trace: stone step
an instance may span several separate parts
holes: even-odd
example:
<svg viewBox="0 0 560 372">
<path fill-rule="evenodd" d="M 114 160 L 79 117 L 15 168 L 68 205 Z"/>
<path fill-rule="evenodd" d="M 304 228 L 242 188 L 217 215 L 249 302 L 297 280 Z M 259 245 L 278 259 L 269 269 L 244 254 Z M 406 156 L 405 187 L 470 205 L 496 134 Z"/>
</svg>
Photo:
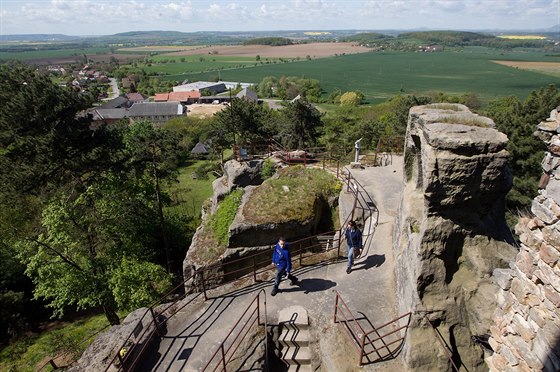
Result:
<svg viewBox="0 0 560 372">
<path fill-rule="evenodd" d="M 286 364 L 291 365 L 303 365 L 311 363 L 311 356 L 310 351 L 308 347 L 303 347 L 303 348 L 291 346 L 281 350 L 281 360 L 282 358 Z"/>
<path fill-rule="evenodd" d="M 302 365 L 290 365 L 287 371 L 290 372 L 313 372 L 313 369 L 311 365 L 309 364 L 306 364 Z"/>
<path fill-rule="evenodd" d="M 297 306 L 291 306 L 286 308 L 279 311 L 278 319 L 279 325 L 283 326 L 286 325 L 307 325 L 309 324 L 307 311 L 303 307 L 295 305 Z"/>
<path fill-rule="evenodd" d="M 305 326 L 305 329 L 300 329 L 284 328 L 281 333 L 279 337 L 279 344 L 286 346 L 308 346 L 310 338 L 309 330 Z"/>
</svg>

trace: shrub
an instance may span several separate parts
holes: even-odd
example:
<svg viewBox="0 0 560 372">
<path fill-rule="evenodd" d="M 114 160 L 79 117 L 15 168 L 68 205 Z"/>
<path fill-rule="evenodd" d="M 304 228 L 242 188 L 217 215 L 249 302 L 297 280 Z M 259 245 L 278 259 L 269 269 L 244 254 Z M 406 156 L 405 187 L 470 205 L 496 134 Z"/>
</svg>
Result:
<svg viewBox="0 0 560 372">
<path fill-rule="evenodd" d="M 208 226 L 212 229 L 214 237 L 220 244 L 227 246 L 228 242 L 228 238 L 229 228 L 234 219 L 241 201 L 243 193 L 243 189 L 238 189 L 227 195 L 219 205 L 214 215 L 211 216 Z"/>
<path fill-rule="evenodd" d="M 269 159 L 266 159 L 263 164 L 263 169 L 262 167 L 261 175 L 263 179 L 267 179 L 273 176 L 276 172 L 276 167 L 273 161 Z"/>
</svg>

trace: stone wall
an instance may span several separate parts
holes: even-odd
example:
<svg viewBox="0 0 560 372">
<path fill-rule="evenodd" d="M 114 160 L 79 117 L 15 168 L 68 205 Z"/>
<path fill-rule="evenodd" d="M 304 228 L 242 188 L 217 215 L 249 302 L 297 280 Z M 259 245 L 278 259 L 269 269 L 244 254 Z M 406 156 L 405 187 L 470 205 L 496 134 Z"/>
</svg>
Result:
<svg viewBox="0 0 560 372">
<path fill-rule="evenodd" d="M 486 360 L 491 371 L 532 371 L 536 370 L 553 371 L 560 371 L 560 184 L 560 114 L 555 109 L 548 119 L 538 126 L 537 136 L 545 141 L 547 149 L 542 165 L 544 172 L 539 185 L 540 189 L 539 194 L 533 201 L 531 209 L 533 215 L 521 218 L 516 227 L 516 231 L 521 241 L 520 251 L 509 269 L 494 270 L 493 280 L 501 287 L 498 293 L 498 307 L 494 314 L 490 342 L 495 353 Z"/>
<path fill-rule="evenodd" d="M 490 119 L 473 114 L 464 105 L 442 104 L 413 107 L 409 114 L 405 149 L 404 190 L 394 231 L 395 271 L 399 313 L 414 312 L 403 352 L 408 368 L 426 370 L 447 370 L 451 364 L 443 347 L 438 341 L 431 323 L 435 326 L 449 347 L 456 365 L 463 364 L 471 371 L 487 369 L 484 363 L 484 350 L 474 340 L 488 338 L 492 314 L 496 307 L 495 294 L 499 287 L 489 279 L 495 267 L 507 267 L 509 261 L 514 258 L 516 251 L 507 241 L 513 241 L 504 220 L 504 199 L 511 186 L 511 178 L 507 164 L 508 154 L 505 149 L 507 137 L 493 128 L 494 124 Z"/>
</svg>

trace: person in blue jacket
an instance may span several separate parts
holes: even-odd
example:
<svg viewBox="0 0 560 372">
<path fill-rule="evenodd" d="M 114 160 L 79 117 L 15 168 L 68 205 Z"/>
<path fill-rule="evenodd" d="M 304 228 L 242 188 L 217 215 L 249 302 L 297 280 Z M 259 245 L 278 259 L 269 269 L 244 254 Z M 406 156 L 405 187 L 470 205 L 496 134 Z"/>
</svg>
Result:
<svg viewBox="0 0 560 372">
<path fill-rule="evenodd" d="M 349 222 L 345 232 L 345 235 L 348 247 L 348 264 L 346 272 L 348 274 L 350 273 L 354 260 L 354 255 L 359 256 L 362 248 L 362 233 L 357 226 L 355 221 L 351 220 Z"/>
<path fill-rule="evenodd" d="M 276 245 L 275 245 L 272 258 L 272 262 L 276 267 L 276 273 L 274 285 L 270 295 L 274 296 L 277 294 L 279 285 L 281 280 L 286 273 L 291 282 L 291 285 L 295 285 L 297 282 L 297 278 L 291 274 L 291 256 L 288 244 L 285 239 L 281 237 Z"/>
</svg>

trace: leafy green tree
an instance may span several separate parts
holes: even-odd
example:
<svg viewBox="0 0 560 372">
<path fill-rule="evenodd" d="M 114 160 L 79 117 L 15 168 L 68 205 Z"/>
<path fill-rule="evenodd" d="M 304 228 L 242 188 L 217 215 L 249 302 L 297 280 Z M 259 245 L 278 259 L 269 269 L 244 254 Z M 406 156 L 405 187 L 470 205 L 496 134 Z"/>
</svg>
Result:
<svg viewBox="0 0 560 372">
<path fill-rule="evenodd" d="M 164 129 L 155 129 L 150 121 L 140 121 L 131 125 L 125 133 L 124 137 L 125 149 L 127 155 L 130 163 L 135 171 L 137 177 L 146 177 L 152 180 L 153 184 L 154 196 L 158 213 L 159 224 L 163 241 L 168 272 L 172 272 L 173 261 L 166 229 L 166 223 L 163 208 L 166 202 L 164 193 L 162 189 L 162 182 L 165 180 L 175 180 L 177 175 L 176 170 L 178 165 L 185 155 L 185 150 L 179 145 L 180 141 L 180 137 L 174 132 Z"/>
<path fill-rule="evenodd" d="M 0 70 L 0 134 L 0 181 L 3 186 L 3 193 L 17 194 L 26 193 L 39 194 L 47 188 L 52 189 L 69 180 L 106 167 L 118 147 L 113 147 L 110 131 L 102 128 L 94 132 L 89 128 L 90 120 L 87 116 L 77 114 L 81 110 L 88 106 L 89 102 L 71 91 L 57 86 L 51 82 L 49 78 L 38 75 L 28 67 L 1 65 Z"/>
<path fill-rule="evenodd" d="M 351 92 L 346 92 L 340 96 L 339 100 L 341 105 L 347 105 L 358 106 L 363 103 L 364 97 L 363 93 L 357 91 L 349 91 Z"/>
<path fill-rule="evenodd" d="M 257 103 L 237 98 L 233 98 L 229 106 L 214 115 L 214 126 L 212 138 L 214 143 L 219 146 L 224 147 L 234 144 L 242 144 L 256 140 L 269 138 L 271 134 L 268 126 L 269 118 L 271 114 L 270 109 Z"/>
<path fill-rule="evenodd" d="M 553 84 L 532 92 L 522 103 L 517 97 L 511 96 L 491 101 L 484 115 L 493 119 L 497 128 L 508 136 L 509 141 L 507 147 L 511 157 L 509 162 L 513 178 L 513 186 L 507 197 L 508 208 L 513 212 L 529 210 L 533 198 L 537 195 L 537 183 L 542 173 L 541 162 L 544 154 L 545 146 L 541 140 L 536 138 L 533 134 L 537 125 L 549 116 L 551 110 L 555 108 L 560 100 L 560 93 Z"/>
<path fill-rule="evenodd" d="M 41 232 L 36 236 L 27 238 L 19 243 L 19 258 L 27 265 L 26 274 L 30 276 L 35 284 L 35 296 L 50 300 L 49 306 L 53 308 L 56 315 L 63 315 L 65 308 L 72 305 L 80 309 L 102 307 L 110 324 L 119 324 L 119 318 L 116 312 L 120 306 L 140 304 L 130 298 L 132 293 L 144 299 L 144 306 L 157 298 L 155 288 L 162 290 L 170 285 L 170 278 L 161 267 L 155 268 L 149 261 L 153 253 L 149 247 L 153 245 L 152 221 L 155 216 L 148 197 L 151 185 L 136 180 L 128 181 L 118 177 L 111 176 L 85 188 L 77 187 L 62 194 L 50 202 L 44 210 L 41 219 Z M 128 296 L 123 295 L 122 277 L 134 276 L 130 271 L 145 270 L 154 276 L 148 281 L 127 281 Z"/>
<path fill-rule="evenodd" d="M 299 99 L 292 102 L 286 103 L 284 108 L 281 112 L 283 125 L 281 126 L 281 130 L 278 135 L 281 139 L 284 145 L 290 148 L 303 148 L 315 145 L 319 134 L 320 129 L 323 125 L 320 112 L 312 105 L 303 99 Z"/>
</svg>

